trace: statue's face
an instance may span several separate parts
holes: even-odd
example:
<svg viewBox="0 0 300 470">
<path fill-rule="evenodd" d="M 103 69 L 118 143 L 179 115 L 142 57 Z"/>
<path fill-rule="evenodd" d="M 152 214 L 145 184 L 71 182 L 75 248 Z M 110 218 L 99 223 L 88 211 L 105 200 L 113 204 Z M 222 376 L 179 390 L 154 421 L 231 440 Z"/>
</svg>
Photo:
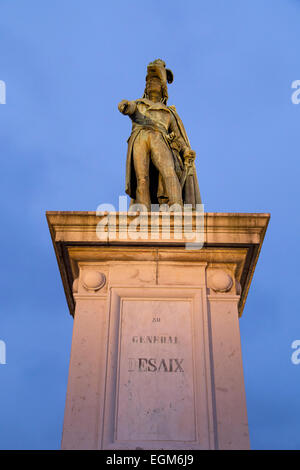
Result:
<svg viewBox="0 0 300 470">
<path fill-rule="evenodd" d="M 147 69 L 146 84 L 146 88 L 145 90 L 146 94 L 151 101 L 157 102 L 161 101 L 166 105 L 168 97 L 167 83 L 173 83 L 173 74 L 171 70 L 165 68 L 165 62 L 160 59 L 158 59 L 148 64 Z"/>
<path fill-rule="evenodd" d="M 147 80 L 146 87 L 146 91 L 148 96 L 151 101 L 157 102 L 161 101 L 162 97 L 163 97 L 162 90 L 162 83 L 160 78 L 154 76 Z"/>
</svg>

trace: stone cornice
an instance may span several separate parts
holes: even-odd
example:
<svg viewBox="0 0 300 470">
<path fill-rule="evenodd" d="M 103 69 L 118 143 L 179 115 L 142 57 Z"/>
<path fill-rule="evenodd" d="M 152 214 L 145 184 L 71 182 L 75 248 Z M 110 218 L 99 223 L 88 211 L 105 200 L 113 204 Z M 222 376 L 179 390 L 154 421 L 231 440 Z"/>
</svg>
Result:
<svg viewBox="0 0 300 470">
<path fill-rule="evenodd" d="M 106 240 L 99 240 L 96 231 L 97 225 L 106 215 L 96 216 L 96 212 L 62 211 L 48 211 L 46 215 L 70 311 L 73 315 L 75 302 L 72 290 L 72 285 L 76 275 L 76 267 L 79 261 L 105 261 L 120 259 L 124 256 L 129 260 L 154 260 L 163 262 L 167 261 L 196 262 L 206 262 L 214 264 L 227 263 L 235 265 L 235 277 L 241 285 L 241 294 L 238 313 L 242 313 L 257 261 L 269 221 L 271 215 L 263 213 L 204 213 L 204 248 L 193 250 L 186 250 L 184 246 L 187 241 L 184 237 L 174 239 L 174 234 L 180 225 L 180 220 L 171 216 L 170 223 L 170 236 L 165 237 L 165 232 L 159 222 L 155 239 L 143 239 L 133 240 L 126 235 L 130 223 L 136 218 L 137 214 L 127 215 L 127 221 L 119 223 L 118 217 L 119 213 L 110 213 L 110 217 L 116 217 L 116 236 L 108 235 Z M 140 230 L 146 235 L 151 222 L 151 214 L 140 214 Z M 194 212 L 187 231 L 196 231 L 196 216 Z M 140 249 L 137 256 L 137 245 Z M 120 213 L 123 218 L 125 213 Z M 123 253 L 126 246 L 126 254 Z"/>
</svg>

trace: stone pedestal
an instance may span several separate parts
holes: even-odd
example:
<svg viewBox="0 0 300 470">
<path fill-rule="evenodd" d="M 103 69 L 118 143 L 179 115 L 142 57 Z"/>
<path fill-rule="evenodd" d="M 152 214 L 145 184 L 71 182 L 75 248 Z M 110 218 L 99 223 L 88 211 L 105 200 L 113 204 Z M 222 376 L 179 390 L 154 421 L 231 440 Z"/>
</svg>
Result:
<svg viewBox="0 0 300 470">
<path fill-rule="evenodd" d="M 116 213 L 114 230 L 99 240 L 99 222 L 105 220 L 92 212 L 48 212 L 47 217 L 70 311 L 74 318 L 73 336 L 62 445 L 66 449 L 249 449 L 249 441 L 239 327 L 239 317 L 242 312 L 269 218 L 269 214 L 243 214 L 207 213 L 204 217 L 204 246 L 199 249 L 187 249 L 185 239 L 174 235 L 176 223 L 171 221 L 171 233 L 165 237 L 159 216 L 156 237 L 146 237 L 150 216 L 146 215 L 140 227 L 140 237 L 131 237 L 128 228 L 135 216 L 120 219 Z"/>
</svg>

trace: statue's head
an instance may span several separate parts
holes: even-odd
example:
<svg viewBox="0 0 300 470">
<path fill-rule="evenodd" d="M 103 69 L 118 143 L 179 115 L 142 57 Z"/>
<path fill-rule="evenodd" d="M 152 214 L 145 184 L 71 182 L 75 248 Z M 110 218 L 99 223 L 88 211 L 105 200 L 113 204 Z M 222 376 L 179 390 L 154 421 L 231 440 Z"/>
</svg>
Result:
<svg viewBox="0 0 300 470">
<path fill-rule="evenodd" d="M 168 96 L 167 83 L 173 83 L 173 74 L 170 69 L 166 69 L 164 60 L 158 59 L 154 61 L 149 63 L 147 69 L 146 81 L 146 85 L 144 93 L 144 97 L 156 102 L 160 101 L 165 104 L 167 104 Z"/>
</svg>

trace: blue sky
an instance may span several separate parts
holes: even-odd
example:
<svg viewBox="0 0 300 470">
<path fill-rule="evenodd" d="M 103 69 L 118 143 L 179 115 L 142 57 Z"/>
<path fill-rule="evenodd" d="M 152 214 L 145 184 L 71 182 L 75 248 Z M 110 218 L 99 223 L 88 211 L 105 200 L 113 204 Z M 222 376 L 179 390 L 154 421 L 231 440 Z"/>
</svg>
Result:
<svg viewBox="0 0 300 470">
<path fill-rule="evenodd" d="M 197 153 L 197 168 L 201 194 L 207 212 L 271 212 L 271 220 L 240 324 L 251 443 L 254 449 L 300 449 L 299 425 L 300 413 L 299 395 L 300 367 L 291 363 L 291 342 L 300 338 L 299 286 L 299 136 L 300 106 L 291 103 L 291 83 L 300 78 L 299 46 L 300 40 L 300 0 L 216 0 L 160 1 L 32 0 L 0 0 L 0 79 L 5 81 L 7 89 L 6 105 L 0 105 L 1 187 L 1 286 L 0 339 L 7 344 L 7 364 L 0 367 L 0 449 L 56 449 L 60 447 L 72 330 L 72 319 L 69 314 L 45 217 L 45 210 L 95 210 L 98 204 L 105 202 L 117 205 L 119 195 L 124 194 L 126 140 L 130 132 L 130 121 L 118 113 L 117 104 L 122 98 L 135 99 L 143 94 L 146 64 L 157 57 L 163 58 L 174 73 L 174 83 L 169 86 L 169 104 L 175 104 L 188 132 L 192 147 Z"/>
</svg>

